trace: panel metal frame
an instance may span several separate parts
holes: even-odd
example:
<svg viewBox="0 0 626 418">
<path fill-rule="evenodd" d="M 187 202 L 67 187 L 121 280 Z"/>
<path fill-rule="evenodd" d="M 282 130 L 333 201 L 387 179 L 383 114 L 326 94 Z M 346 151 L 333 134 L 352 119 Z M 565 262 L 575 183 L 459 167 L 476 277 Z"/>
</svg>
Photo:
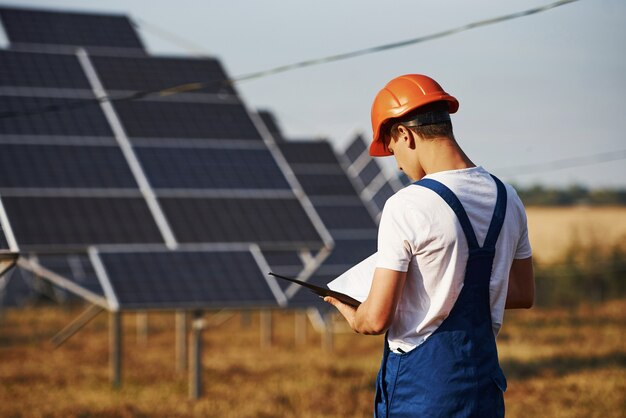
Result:
<svg viewBox="0 0 626 418">
<path fill-rule="evenodd" d="M 167 246 L 171 249 L 175 249 L 178 244 L 171 227 L 168 222 L 163 211 L 134 151 L 123 126 L 117 114 L 110 101 L 106 100 L 101 100 L 107 97 L 106 92 L 91 61 L 87 52 L 84 48 L 78 48 L 76 55 L 92 87 L 94 94 L 100 101 L 100 106 L 128 163 L 143 196 Z"/>
</svg>

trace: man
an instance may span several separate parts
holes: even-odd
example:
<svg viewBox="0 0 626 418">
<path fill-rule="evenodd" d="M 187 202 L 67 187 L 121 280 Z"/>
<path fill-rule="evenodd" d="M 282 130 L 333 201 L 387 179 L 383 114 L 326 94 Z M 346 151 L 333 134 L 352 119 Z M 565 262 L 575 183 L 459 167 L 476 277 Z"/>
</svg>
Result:
<svg viewBox="0 0 626 418">
<path fill-rule="evenodd" d="M 366 334 L 387 334 L 383 358 L 377 381 L 375 417 L 504 417 L 503 393 L 506 389 L 506 381 L 498 363 L 495 339 L 501 325 L 505 308 L 531 308 L 534 297 L 534 276 L 524 208 L 514 189 L 502 183 L 468 158 L 455 140 L 449 114 L 458 111 L 458 101 L 443 90 L 436 81 L 423 75 L 411 74 L 394 78 L 377 94 L 372 107 L 373 140 L 369 149 L 372 156 L 394 155 L 399 169 L 417 182 L 398 192 L 386 202 L 379 226 L 377 265 L 368 298 L 356 309 L 329 297 L 325 299 L 337 308 L 356 332 Z"/>
</svg>

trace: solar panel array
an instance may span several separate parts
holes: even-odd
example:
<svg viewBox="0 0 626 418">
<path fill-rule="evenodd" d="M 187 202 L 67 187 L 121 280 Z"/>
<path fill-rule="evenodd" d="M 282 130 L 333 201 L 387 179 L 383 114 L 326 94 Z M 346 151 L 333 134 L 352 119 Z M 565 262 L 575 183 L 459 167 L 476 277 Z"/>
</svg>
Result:
<svg viewBox="0 0 626 418">
<path fill-rule="evenodd" d="M 334 239 L 335 247 L 320 267 L 315 270 L 307 281 L 322 287 L 351 267 L 376 251 L 377 226 L 373 218 L 360 199 L 354 186 L 346 174 L 329 143 L 325 141 L 293 141 L 279 143 L 281 149 L 297 178 L 309 196 L 314 206 Z M 298 286 L 285 286 L 291 307 L 314 306 L 329 308 L 318 297 Z M 279 274 L 287 275 L 298 270 L 297 258 L 284 255 L 284 259 L 276 262 L 272 267 Z M 289 261 L 295 261 L 290 266 Z"/>
<path fill-rule="evenodd" d="M 37 265 L 56 274 L 47 276 L 54 282 L 113 309 L 134 309 L 266 305 L 284 302 L 284 297 L 274 282 L 266 279 L 264 251 L 272 258 L 273 252 L 305 250 L 314 253 L 332 242 L 309 204 L 296 190 L 299 186 L 288 177 L 289 171 L 269 136 L 265 138 L 232 87 L 223 81 L 228 78 L 218 60 L 147 56 L 127 18 L 0 8 L 0 15 L 12 47 L 0 52 L 0 93 L 0 112 L 24 112 L 21 116 L 0 118 L 0 198 L 20 249 L 36 255 Z M 97 101 L 103 97 L 119 98 L 144 90 L 152 91 L 198 81 L 208 83 L 204 90 L 173 95 L 155 93 L 139 100 Z M 106 47 L 73 52 L 40 45 L 44 43 Z M 38 111 L 48 106 L 59 106 L 57 111 Z M 127 48 L 125 54 L 110 48 Z"/>
</svg>

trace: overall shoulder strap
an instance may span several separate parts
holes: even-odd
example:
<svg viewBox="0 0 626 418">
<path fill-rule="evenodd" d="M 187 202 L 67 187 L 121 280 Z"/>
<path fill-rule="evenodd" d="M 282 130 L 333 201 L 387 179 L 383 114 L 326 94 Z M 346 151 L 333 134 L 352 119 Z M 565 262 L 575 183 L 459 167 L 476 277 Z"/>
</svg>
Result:
<svg viewBox="0 0 626 418">
<path fill-rule="evenodd" d="M 464 208 L 455 194 L 445 185 L 433 179 L 424 178 L 414 183 L 415 184 L 430 189 L 439 195 L 449 206 L 455 213 L 461 225 L 467 240 L 469 249 L 471 250 L 480 248 L 470 221 Z"/>
<path fill-rule="evenodd" d="M 506 213 L 507 201 L 507 192 L 503 183 L 495 176 L 491 175 L 495 182 L 497 187 L 497 199 L 492 218 L 483 247 L 484 248 L 495 248 L 496 243 L 502 227 Z"/>
</svg>

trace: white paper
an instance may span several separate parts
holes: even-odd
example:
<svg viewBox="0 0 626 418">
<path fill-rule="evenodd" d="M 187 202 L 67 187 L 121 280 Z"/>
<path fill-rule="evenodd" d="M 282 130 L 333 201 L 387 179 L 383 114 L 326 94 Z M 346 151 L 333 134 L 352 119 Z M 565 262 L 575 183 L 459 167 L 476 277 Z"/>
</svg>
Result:
<svg viewBox="0 0 626 418">
<path fill-rule="evenodd" d="M 362 302 L 368 297 L 376 266 L 377 254 L 376 252 L 345 272 L 327 285 L 329 289 L 346 294 L 359 301 Z"/>
</svg>

